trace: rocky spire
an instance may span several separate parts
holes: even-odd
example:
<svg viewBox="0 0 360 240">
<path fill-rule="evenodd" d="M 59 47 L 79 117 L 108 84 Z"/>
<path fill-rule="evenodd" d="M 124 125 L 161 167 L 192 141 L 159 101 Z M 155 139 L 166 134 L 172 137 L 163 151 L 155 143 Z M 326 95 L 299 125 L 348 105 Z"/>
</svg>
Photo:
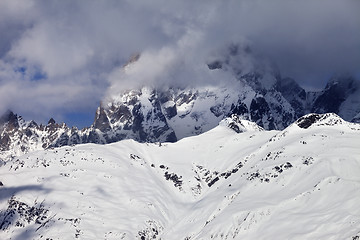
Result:
<svg viewBox="0 0 360 240">
<path fill-rule="evenodd" d="M 94 123 L 94 127 L 95 129 L 99 129 L 102 132 L 106 132 L 110 130 L 111 130 L 111 128 L 109 120 L 103 106 L 103 104 L 101 101 L 100 105 L 101 106 L 97 109 L 95 118 Z"/>
<path fill-rule="evenodd" d="M 12 110 L 7 110 L 0 118 L 0 126 L 2 126 L 6 125 L 6 126 L 9 130 L 13 130 L 14 129 L 19 128 L 18 116 L 11 111 Z"/>
</svg>

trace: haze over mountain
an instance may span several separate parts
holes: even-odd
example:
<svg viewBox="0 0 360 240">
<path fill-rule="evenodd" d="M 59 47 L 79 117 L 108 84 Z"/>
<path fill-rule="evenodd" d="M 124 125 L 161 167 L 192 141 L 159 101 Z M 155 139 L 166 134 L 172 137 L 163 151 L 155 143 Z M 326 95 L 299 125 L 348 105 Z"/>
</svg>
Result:
<svg viewBox="0 0 360 240">
<path fill-rule="evenodd" d="M 247 59 L 251 58 L 251 50 L 246 46 L 232 44 L 217 55 L 214 55 L 200 71 L 203 77 L 223 80 L 221 84 L 200 85 L 187 83 L 183 86 L 170 87 L 164 83 L 162 87 L 148 86 L 143 86 L 130 90 L 124 90 L 114 87 L 110 88 L 108 96 L 97 109 L 94 121 L 92 125 L 80 130 L 65 124 L 56 123 L 54 119 L 50 119 L 47 125 L 40 125 L 33 121 L 26 121 L 21 117 L 10 111 L 1 117 L 0 126 L 0 157 L 5 161 L 10 157 L 37 150 L 76 144 L 91 143 L 105 144 L 127 139 L 133 139 L 140 142 L 174 142 L 183 138 L 203 133 L 217 126 L 220 121 L 233 115 L 253 122 L 267 130 L 284 129 L 297 119 L 310 112 L 323 113 L 337 113 L 347 121 L 360 122 L 360 84 L 353 77 L 345 75 L 334 77 L 321 92 L 307 92 L 302 88 L 291 78 L 282 78 L 278 69 L 265 61 L 253 61 L 252 65 L 247 65 Z M 114 75 L 112 79 L 130 79 L 138 77 L 138 73 L 147 59 L 141 55 L 136 55 Z M 183 78 L 185 74 L 178 72 Z"/>
<path fill-rule="evenodd" d="M 268 1 L 185 1 L 174 3 L 162 0 L 155 0 L 150 4 L 146 1 L 78 1 L 6 0 L 0 2 L 0 32 L 2 37 L 0 43 L 0 112 L 4 113 L 8 109 L 20 114 L 26 119 L 32 119 L 40 123 L 46 123 L 51 116 L 60 122 L 65 121 L 71 126 L 82 121 L 87 121 L 79 127 L 89 126 L 93 120 L 93 113 L 110 88 L 135 89 L 140 85 L 151 85 L 160 86 L 192 83 L 201 86 L 222 83 L 226 78 L 212 78 L 205 74 L 206 62 L 219 51 L 233 43 L 239 43 L 250 46 L 256 58 L 268 58 L 278 66 L 283 78 L 292 77 L 305 89 L 323 89 L 335 72 L 348 72 L 357 79 L 359 78 L 360 46 L 359 13 L 359 2 L 348 0 L 343 1 L 331 0 L 291 2 L 278 0 Z M 128 79 L 118 78 L 118 72 L 133 53 L 141 53 L 143 57 L 137 68 L 137 74 Z M 244 60 L 251 66 L 253 57 Z M 76 116 L 80 116 L 81 120 L 76 120 Z"/>
</svg>

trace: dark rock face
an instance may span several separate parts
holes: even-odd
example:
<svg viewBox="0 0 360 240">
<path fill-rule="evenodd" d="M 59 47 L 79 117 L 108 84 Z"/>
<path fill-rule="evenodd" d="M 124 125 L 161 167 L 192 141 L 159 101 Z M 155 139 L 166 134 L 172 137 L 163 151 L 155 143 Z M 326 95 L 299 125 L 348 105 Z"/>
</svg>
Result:
<svg viewBox="0 0 360 240">
<path fill-rule="evenodd" d="M 82 140 L 83 143 L 101 143 L 100 137 L 98 133 L 93 129 L 86 135 L 83 135 Z"/>
<path fill-rule="evenodd" d="M 9 150 L 9 149 L 11 145 L 11 135 L 14 135 L 16 131 L 19 127 L 18 118 L 18 116 L 11 111 L 7 111 L 4 115 L 0 117 L 0 132 L 1 130 L 0 137 L 0 150 L 3 151 Z"/>
<path fill-rule="evenodd" d="M 219 116 L 223 115 L 223 111 L 221 110 L 223 110 L 221 105 L 218 105 L 210 107 L 210 111 L 217 117 L 221 117 Z"/>
<path fill-rule="evenodd" d="M 215 61 L 213 62 L 212 62 L 207 65 L 210 70 L 219 69 L 223 68 L 222 67 L 222 63 L 219 61 Z"/>
<path fill-rule="evenodd" d="M 339 107 L 341 104 L 345 99 L 342 92 L 335 86 L 332 86 L 328 89 L 321 95 L 316 99 L 314 106 L 312 110 L 315 112 L 323 111 L 326 112 L 334 112 L 334 113 L 339 111 Z"/>
<path fill-rule="evenodd" d="M 258 124 L 259 126 L 264 127 L 264 118 L 269 121 L 269 123 L 270 129 L 274 129 L 274 125 L 273 120 L 270 113 L 270 109 L 268 104 L 264 98 L 262 97 L 258 97 L 253 99 L 250 106 L 250 110 L 251 120 Z"/>
<path fill-rule="evenodd" d="M 309 114 L 302 117 L 297 120 L 294 124 L 298 125 L 301 129 L 302 128 L 306 129 L 314 125 L 317 126 L 329 126 L 342 125 L 346 122 L 340 117 L 336 114 L 333 113 L 317 114 L 312 113 L 314 114 Z M 304 145 L 307 142 L 303 142 Z"/>
<path fill-rule="evenodd" d="M 239 102 L 235 105 L 236 104 L 232 104 L 230 112 L 228 116 L 230 116 L 234 114 L 242 116 L 243 115 L 247 115 L 249 111 L 246 106 L 245 104 L 240 101 L 237 101 Z"/>
<path fill-rule="evenodd" d="M 52 125 L 56 123 L 56 121 L 52 118 L 50 118 L 49 122 L 48 120 L 48 125 Z"/>
<path fill-rule="evenodd" d="M 339 109 L 340 105 L 344 102 L 349 95 L 355 92 L 359 89 L 358 83 L 351 77 L 342 76 L 344 77 L 335 78 L 330 81 L 315 101 L 312 108 L 312 112 L 316 112 L 327 113 L 325 112 L 339 113 Z"/>
<path fill-rule="evenodd" d="M 130 120 L 132 116 L 130 111 L 128 107 L 124 105 L 122 105 L 117 108 L 116 109 L 113 105 L 112 108 L 113 113 L 111 123 L 114 123 L 116 121 L 125 122 Z"/>
<path fill-rule="evenodd" d="M 142 126 L 142 122 L 144 121 L 144 117 L 140 109 L 141 109 L 141 104 L 136 104 L 133 109 L 132 112 L 133 119 L 132 124 L 132 131 L 138 136 L 140 141 L 144 141 L 146 138 L 146 134 L 143 129 Z"/>
<path fill-rule="evenodd" d="M 317 122 L 321 117 L 321 115 L 317 114 L 313 114 L 309 115 L 302 117 L 301 118 L 296 121 L 298 122 L 296 122 L 299 127 L 302 128 L 306 129 L 310 127 L 313 123 Z"/>
<path fill-rule="evenodd" d="M 281 93 L 284 98 L 288 101 L 295 111 L 297 119 L 305 114 L 305 109 L 306 95 L 306 91 L 297 84 L 294 79 L 288 78 L 284 78 L 277 82 L 275 86 L 275 89 Z"/>
<path fill-rule="evenodd" d="M 6 134 L 3 134 L 0 138 L 0 150 L 3 151 L 9 150 L 9 148 L 11 140 L 8 134 L 4 133 Z"/>
<path fill-rule="evenodd" d="M 360 114 L 359 116 L 356 116 L 350 121 L 356 123 L 360 123 Z"/>
<path fill-rule="evenodd" d="M 177 114 L 177 110 L 175 105 L 167 107 L 164 108 L 165 112 L 164 115 L 165 113 L 166 118 L 170 119 L 176 116 Z"/>
<path fill-rule="evenodd" d="M 234 123 L 233 122 L 229 124 L 228 127 L 233 130 L 237 133 L 241 133 L 242 132 L 238 126 Z"/>
<path fill-rule="evenodd" d="M 11 131 L 11 130 L 15 130 L 15 129 L 19 128 L 19 124 L 17 120 L 17 115 L 13 113 L 14 112 L 8 110 L 0 119 L 0 125 L 2 125 L 6 124 L 6 128 Z"/>
<path fill-rule="evenodd" d="M 96 114 L 94 123 L 94 127 L 95 129 L 99 129 L 101 132 L 105 132 L 110 130 L 110 124 L 107 116 L 102 106 L 100 106 L 97 111 Z"/>
</svg>

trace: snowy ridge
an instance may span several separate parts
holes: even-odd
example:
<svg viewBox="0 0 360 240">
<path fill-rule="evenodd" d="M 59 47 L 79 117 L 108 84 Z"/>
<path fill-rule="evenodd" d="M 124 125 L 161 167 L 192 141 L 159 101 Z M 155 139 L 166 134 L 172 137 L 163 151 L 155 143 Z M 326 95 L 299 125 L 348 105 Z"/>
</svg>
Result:
<svg viewBox="0 0 360 240">
<path fill-rule="evenodd" d="M 311 113 L 313 114 L 308 114 L 300 118 L 293 124 L 291 125 L 296 125 L 301 128 L 305 128 L 320 126 L 334 126 L 341 127 L 343 126 L 348 127 L 355 130 L 359 130 L 359 124 L 350 123 L 345 121 L 336 114 L 335 113 L 317 114 Z"/>
<path fill-rule="evenodd" d="M 360 212 L 358 205 L 360 198 L 360 170 L 359 125 L 347 122 L 332 114 L 319 115 L 310 114 L 282 131 L 264 131 L 247 121 L 236 118 L 226 119 L 217 127 L 201 135 L 185 138 L 175 143 L 140 143 L 128 140 L 106 145 L 85 144 L 38 151 L 15 158 L 0 167 L 0 239 L 7 239 L 156 239 L 356 239 L 360 237 Z M 247 131 L 237 133 L 228 123 L 233 123 Z M 307 127 L 301 127 L 306 121 L 316 119 Z"/>
</svg>

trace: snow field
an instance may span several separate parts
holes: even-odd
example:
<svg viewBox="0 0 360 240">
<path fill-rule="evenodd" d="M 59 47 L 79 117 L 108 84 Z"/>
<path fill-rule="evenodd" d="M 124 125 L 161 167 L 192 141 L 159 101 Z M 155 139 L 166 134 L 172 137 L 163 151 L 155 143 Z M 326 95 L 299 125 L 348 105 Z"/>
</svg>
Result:
<svg viewBox="0 0 360 240">
<path fill-rule="evenodd" d="M 20 239 L 24 237 L 31 239 L 153 239 L 350 239 L 359 235 L 360 211 L 358 207 L 360 200 L 360 170 L 359 125 L 332 120 L 328 118 L 305 129 L 293 124 L 283 131 L 260 131 L 243 121 L 243 125 L 249 127 L 247 132 L 237 133 L 223 124 L 201 135 L 182 139 L 176 143 L 142 144 L 129 140 L 107 145 L 88 144 L 34 152 L 8 162 L 0 168 L 0 181 L 5 185 L 0 188 L 0 239 Z M 39 214 L 32 213 L 32 208 L 48 210 Z M 20 208 L 27 209 L 25 213 Z"/>
</svg>

